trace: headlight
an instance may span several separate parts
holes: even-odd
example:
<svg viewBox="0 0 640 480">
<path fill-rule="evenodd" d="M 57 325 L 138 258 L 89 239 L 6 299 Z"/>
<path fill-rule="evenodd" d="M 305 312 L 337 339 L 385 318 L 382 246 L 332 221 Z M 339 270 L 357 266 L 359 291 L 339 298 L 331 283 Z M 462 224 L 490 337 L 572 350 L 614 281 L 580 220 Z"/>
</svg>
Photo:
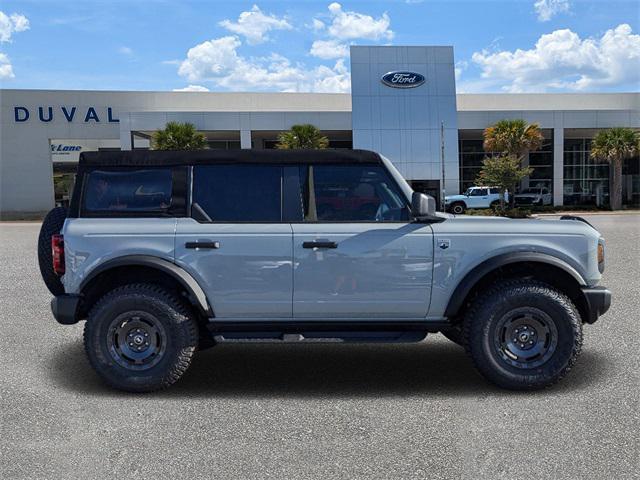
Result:
<svg viewBox="0 0 640 480">
<path fill-rule="evenodd" d="M 604 273 L 605 261 L 605 252 L 604 243 L 602 239 L 600 239 L 598 243 L 597 253 L 598 265 L 598 269 L 600 273 Z"/>
</svg>

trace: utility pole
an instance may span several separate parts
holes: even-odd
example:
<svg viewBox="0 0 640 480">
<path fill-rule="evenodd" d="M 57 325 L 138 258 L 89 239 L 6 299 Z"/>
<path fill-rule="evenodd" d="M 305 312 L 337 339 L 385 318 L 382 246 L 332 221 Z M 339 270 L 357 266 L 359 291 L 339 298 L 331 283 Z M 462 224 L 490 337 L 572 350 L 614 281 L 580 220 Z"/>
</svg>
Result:
<svg viewBox="0 0 640 480">
<path fill-rule="evenodd" d="M 441 122 L 441 164 L 442 168 L 441 181 L 441 202 L 440 206 L 442 211 L 445 211 L 445 198 L 446 194 L 445 187 L 445 151 L 444 128 L 444 122 Z"/>
</svg>

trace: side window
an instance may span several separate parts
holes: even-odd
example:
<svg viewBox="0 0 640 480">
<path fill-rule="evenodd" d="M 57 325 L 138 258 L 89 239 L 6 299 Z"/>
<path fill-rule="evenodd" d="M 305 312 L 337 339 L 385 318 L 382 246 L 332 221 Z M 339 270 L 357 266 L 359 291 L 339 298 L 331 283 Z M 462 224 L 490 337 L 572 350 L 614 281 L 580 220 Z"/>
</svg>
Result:
<svg viewBox="0 0 640 480">
<path fill-rule="evenodd" d="M 89 173 L 85 184 L 83 198 L 83 209 L 89 212 L 105 213 L 109 212 L 154 213 L 162 213 L 169 209 L 172 203 L 172 169 L 146 169 L 144 170 L 110 171 L 93 170 Z"/>
<path fill-rule="evenodd" d="M 193 170 L 192 215 L 199 220 L 207 222 L 281 222 L 281 176 L 282 168 L 276 165 L 239 164 L 230 165 L 217 165 L 195 166 Z"/>
<path fill-rule="evenodd" d="M 473 189 L 472 189 L 469 195 L 470 196 L 481 196 L 485 195 L 485 189 L 477 188 Z"/>
<path fill-rule="evenodd" d="M 500 192 L 498 188 L 491 188 L 490 190 L 490 194 L 499 194 Z"/>
<path fill-rule="evenodd" d="M 304 221 L 333 222 L 388 222 L 407 221 L 409 217 L 409 209 L 404 198 L 383 167 L 376 165 L 339 165 L 323 164 L 300 166 L 304 215 Z"/>
</svg>

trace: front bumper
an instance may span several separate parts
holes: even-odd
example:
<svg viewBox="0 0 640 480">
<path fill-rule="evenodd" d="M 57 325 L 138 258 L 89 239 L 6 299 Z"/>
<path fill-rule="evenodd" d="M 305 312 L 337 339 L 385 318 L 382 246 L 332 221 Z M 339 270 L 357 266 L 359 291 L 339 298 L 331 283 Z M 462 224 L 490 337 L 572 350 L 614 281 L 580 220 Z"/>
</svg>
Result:
<svg viewBox="0 0 640 480">
<path fill-rule="evenodd" d="M 585 321 L 590 324 L 594 323 L 600 316 L 607 312 L 611 304 L 611 292 L 606 288 L 602 286 L 597 286 L 593 287 L 587 287 L 581 288 L 586 301 L 586 316 Z"/>
<path fill-rule="evenodd" d="M 78 306 L 81 296 L 68 294 L 65 294 L 54 297 L 51 301 L 51 307 L 54 318 L 61 324 L 67 325 L 76 324 L 79 320 L 77 313 L 78 311 Z"/>
</svg>

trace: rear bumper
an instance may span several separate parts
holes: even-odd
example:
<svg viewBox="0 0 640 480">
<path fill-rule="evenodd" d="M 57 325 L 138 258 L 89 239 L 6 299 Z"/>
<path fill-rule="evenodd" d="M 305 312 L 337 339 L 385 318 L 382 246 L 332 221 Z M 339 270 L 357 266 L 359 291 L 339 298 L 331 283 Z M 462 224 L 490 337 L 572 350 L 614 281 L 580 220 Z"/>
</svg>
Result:
<svg viewBox="0 0 640 480">
<path fill-rule="evenodd" d="M 51 309 L 54 317 L 59 324 L 69 325 L 77 323 L 79 319 L 77 315 L 79 301 L 81 296 L 68 294 L 65 294 L 54 297 L 51 301 Z"/>
<path fill-rule="evenodd" d="M 607 312 L 611 304 L 611 292 L 604 287 L 600 286 L 594 287 L 586 287 L 582 289 L 586 302 L 586 306 L 587 308 L 585 321 L 590 324 L 594 323 L 600 316 Z"/>
</svg>

